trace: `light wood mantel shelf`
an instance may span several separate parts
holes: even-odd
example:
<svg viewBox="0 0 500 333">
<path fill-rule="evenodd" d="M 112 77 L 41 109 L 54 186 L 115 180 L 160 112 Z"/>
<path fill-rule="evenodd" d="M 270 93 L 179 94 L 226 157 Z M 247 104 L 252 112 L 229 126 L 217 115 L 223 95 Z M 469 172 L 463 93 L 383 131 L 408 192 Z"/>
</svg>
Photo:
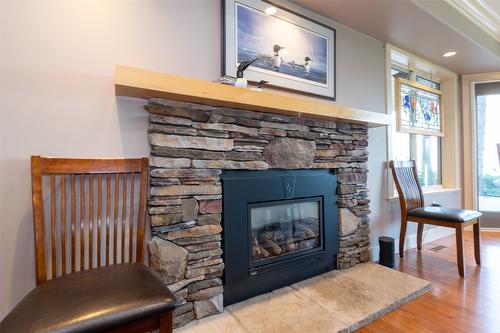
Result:
<svg viewBox="0 0 500 333">
<path fill-rule="evenodd" d="M 389 115 L 341 106 L 333 102 L 323 101 L 256 91 L 248 89 L 231 87 L 206 81 L 176 76 L 127 66 L 117 65 L 115 69 L 115 95 L 146 99 L 156 97 L 179 101 L 190 102 L 216 106 L 220 106 L 273 113 L 343 121 L 364 124 L 370 127 L 378 127 L 390 125 L 391 119 Z"/>
</svg>

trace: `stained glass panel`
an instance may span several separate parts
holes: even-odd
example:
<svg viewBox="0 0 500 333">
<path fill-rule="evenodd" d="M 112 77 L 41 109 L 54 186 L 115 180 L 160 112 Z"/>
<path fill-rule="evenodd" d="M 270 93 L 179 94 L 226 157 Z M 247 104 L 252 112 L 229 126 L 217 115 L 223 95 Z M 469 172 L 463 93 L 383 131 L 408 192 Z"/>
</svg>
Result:
<svg viewBox="0 0 500 333">
<path fill-rule="evenodd" d="M 402 132 L 443 136 L 441 113 L 441 95 L 439 91 L 404 79 L 398 78 L 396 84 L 399 88 L 396 93 L 398 108 L 398 130 Z"/>
</svg>

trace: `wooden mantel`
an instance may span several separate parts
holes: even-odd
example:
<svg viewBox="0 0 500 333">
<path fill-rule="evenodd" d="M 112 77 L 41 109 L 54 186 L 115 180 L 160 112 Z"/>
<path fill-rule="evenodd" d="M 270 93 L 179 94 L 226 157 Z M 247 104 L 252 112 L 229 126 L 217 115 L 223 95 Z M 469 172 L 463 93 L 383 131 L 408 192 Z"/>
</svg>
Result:
<svg viewBox="0 0 500 333">
<path fill-rule="evenodd" d="M 172 100 L 243 109 L 289 115 L 305 116 L 309 117 L 344 121 L 352 123 L 360 123 L 372 127 L 377 127 L 390 125 L 391 119 L 389 115 L 341 106 L 334 102 L 324 101 L 257 91 L 243 88 L 237 88 L 205 81 L 171 75 L 127 66 L 117 65 L 115 69 L 115 95 L 146 99 L 155 97 L 164 98 Z"/>
</svg>

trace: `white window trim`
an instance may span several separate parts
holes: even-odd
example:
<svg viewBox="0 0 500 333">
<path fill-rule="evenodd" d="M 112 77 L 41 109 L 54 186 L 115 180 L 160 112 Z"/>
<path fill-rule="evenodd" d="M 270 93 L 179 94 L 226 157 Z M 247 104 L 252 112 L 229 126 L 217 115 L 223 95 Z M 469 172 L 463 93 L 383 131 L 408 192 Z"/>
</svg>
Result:
<svg viewBox="0 0 500 333">
<path fill-rule="evenodd" d="M 431 63 L 419 57 L 398 48 L 386 42 L 385 47 L 386 99 L 386 113 L 390 115 L 393 111 L 391 108 L 392 103 L 391 96 L 391 80 L 390 82 L 391 68 L 394 63 L 390 58 L 393 52 L 403 55 L 403 58 L 409 59 L 409 63 L 396 63 L 399 67 L 408 68 L 417 74 L 426 77 L 431 76 L 432 80 L 440 81 L 441 87 L 443 94 L 443 104 L 445 135 L 442 139 L 441 155 L 442 185 L 422 186 L 423 194 L 451 192 L 461 190 L 460 181 L 461 170 L 460 163 L 461 159 L 460 155 L 459 128 L 460 121 L 458 110 L 458 75 L 446 69 Z M 395 193 L 395 187 L 390 170 L 387 163 L 386 167 L 387 171 L 387 200 L 395 200 L 399 197 Z M 387 138 L 387 161 L 393 160 L 392 137 L 392 126 L 387 126 L 386 132 Z"/>
<path fill-rule="evenodd" d="M 475 94 L 475 83 L 483 83 L 500 80 L 500 72 L 487 73 L 467 75 L 462 75 L 462 94 L 463 116 L 463 137 L 464 175 L 463 193 L 464 201 L 464 208 L 478 210 L 477 195 L 477 167 L 475 162 L 476 150 L 476 125 Z"/>
</svg>

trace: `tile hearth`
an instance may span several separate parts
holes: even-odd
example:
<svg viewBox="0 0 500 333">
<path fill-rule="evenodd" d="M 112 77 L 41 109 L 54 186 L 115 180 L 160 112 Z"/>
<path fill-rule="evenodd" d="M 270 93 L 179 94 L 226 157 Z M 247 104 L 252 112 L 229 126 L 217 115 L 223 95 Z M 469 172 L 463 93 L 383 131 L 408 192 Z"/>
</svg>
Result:
<svg viewBox="0 0 500 333">
<path fill-rule="evenodd" d="M 372 263 L 365 263 L 343 271 L 333 271 L 251 299 L 227 307 L 223 313 L 193 322 L 174 332 L 179 333 L 271 332 L 276 333 L 284 332 L 288 333 L 301 332 L 350 332 L 363 326 L 430 290 L 432 285 L 427 281 Z"/>
</svg>

